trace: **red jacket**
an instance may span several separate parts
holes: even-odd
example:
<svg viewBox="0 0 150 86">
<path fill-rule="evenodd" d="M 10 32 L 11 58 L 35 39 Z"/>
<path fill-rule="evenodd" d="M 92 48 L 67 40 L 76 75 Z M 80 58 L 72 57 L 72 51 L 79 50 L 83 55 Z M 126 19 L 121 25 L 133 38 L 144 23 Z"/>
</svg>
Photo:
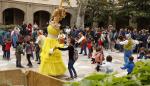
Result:
<svg viewBox="0 0 150 86">
<path fill-rule="evenodd" d="M 5 45 L 5 51 L 10 51 L 11 46 L 11 42 L 7 42 Z"/>
<path fill-rule="evenodd" d="M 99 47 L 100 46 L 104 45 L 103 44 L 103 43 L 100 39 L 98 42 Z"/>
<path fill-rule="evenodd" d="M 87 44 L 88 49 L 91 49 L 92 48 L 92 44 L 93 43 L 89 42 Z"/>
</svg>

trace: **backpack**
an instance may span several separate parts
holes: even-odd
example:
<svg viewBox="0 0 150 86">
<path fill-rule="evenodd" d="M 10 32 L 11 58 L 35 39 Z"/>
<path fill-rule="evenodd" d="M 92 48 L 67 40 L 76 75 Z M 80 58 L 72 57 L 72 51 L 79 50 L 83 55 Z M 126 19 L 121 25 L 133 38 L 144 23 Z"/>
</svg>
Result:
<svg viewBox="0 0 150 86">
<path fill-rule="evenodd" d="M 73 58 L 75 62 L 78 58 L 78 51 L 75 47 L 74 49 L 74 53 Z"/>
</svg>

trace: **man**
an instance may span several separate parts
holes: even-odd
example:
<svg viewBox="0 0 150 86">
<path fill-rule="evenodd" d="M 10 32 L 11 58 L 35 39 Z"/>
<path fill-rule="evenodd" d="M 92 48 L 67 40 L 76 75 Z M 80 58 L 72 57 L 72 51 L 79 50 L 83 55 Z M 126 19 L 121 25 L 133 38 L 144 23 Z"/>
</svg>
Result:
<svg viewBox="0 0 150 86">
<path fill-rule="evenodd" d="M 86 37 L 84 36 L 82 32 L 79 33 L 80 38 L 77 42 L 81 44 L 81 50 L 79 54 L 82 54 L 83 50 L 85 54 L 83 55 L 87 55 L 86 49 L 87 43 Z"/>
<path fill-rule="evenodd" d="M 139 41 L 135 40 L 132 39 L 130 34 L 127 34 L 126 36 L 126 40 L 119 43 L 124 46 L 124 59 L 125 65 L 128 64 L 129 60 L 129 57 L 131 57 L 133 52 L 133 50 L 136 44 L 139 44 Z"/>
</svg>

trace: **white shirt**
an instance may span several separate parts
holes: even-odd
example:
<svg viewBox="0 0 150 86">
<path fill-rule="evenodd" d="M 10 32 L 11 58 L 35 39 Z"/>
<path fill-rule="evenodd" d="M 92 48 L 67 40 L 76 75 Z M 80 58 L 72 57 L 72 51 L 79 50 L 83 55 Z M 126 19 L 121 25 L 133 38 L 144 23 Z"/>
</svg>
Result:
<svg viewBox="0 0 150 86">
<path fill-rule="evenodd" d="M 139 41 L 135 40 L 132 40 L 133 43 L 132 47 L 135 47 L 137 43 L 138 45 L 139 43 Z M 128 40 L 126 40 L 121 42 L 118 44 L 124 45 L 128 44 Z"/>
<path fill-rule="evenodd" d="M 148 43 L 150 43 L 150 35 L 147 40 Z"/>
<path fill-rule="evenodd" d="M 78 41 L 78 43 L 82 42 L 85 38 L 83 35 Z"/>
<path fill-rule="evenodd" d="M 44 43 L 44 41 L 46 37 L 44 35 L 40 35 L 40 37 L 39 35 L 35 43 L 39 44 L 40 47 L 42 47 Z"/>
<path fill-rule="evenodd" d="M 69 34 L 71 30 L 72 29 L 67 28 L 69 29 L 66 29 L 66 33 Z"/>
<path fill-rule="evenodd" d="M 110 62 L 105 62 L 100 66 L 102 67 L 102 71 L 107 72 L 105 73 L 110 73 L 114 71 L 113 68 L 113 64 Z"/>
</svg>

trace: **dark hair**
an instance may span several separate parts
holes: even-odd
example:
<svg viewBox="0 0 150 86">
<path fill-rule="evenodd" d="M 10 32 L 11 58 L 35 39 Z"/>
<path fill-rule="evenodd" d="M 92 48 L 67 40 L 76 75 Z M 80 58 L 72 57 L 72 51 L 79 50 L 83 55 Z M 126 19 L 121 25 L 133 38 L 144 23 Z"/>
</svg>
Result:
<svg viewBox="0 0 150 86">
<path fill-rule="evenodd" d="M 30 41 L 27 41 L 27 44 L 30 44 Z"/>
<path fill-rule="evenodd" d="M 103 48 L 99 46 L 97 47 L 96 48 L 96 52 L 103 50 L 101 49 Z"/>
<path fill-rule="evenodd" d="M 132 57 L 131 55 L 129 58 L 129 61 L 133 61 L 134 59 L 133 55 Z"/>
<path fill-rule="evenodd" d="M 111 62 L 112 62 L 112 56 L 108 55 L 106 58 L 106 61 Z"/>
<path fill-rule="evenodd" d="M 19 46 L 17 45 L 22 44 L 22 42 L 17 42 L 16 45 Z"/>
</svg>

